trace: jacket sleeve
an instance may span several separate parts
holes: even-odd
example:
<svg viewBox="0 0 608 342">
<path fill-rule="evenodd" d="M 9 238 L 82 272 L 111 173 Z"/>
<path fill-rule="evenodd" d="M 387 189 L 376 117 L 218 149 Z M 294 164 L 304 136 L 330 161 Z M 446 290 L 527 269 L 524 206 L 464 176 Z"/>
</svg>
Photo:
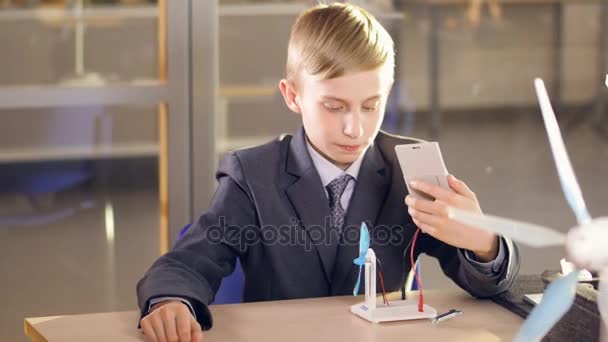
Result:
<svg viewBox="0 0 608 342">
<path fill-rule="evenodd" d="M 423 234 L 424 243 L 421 243 L 421 251 L 434 257 L 437 258 L 444 273 L 458 285 L 473 296 L 480 298 L 488 298 L 497 295 L 506 291 L 510 288 L 519 270 L 520 262 L 519 249 L 510 239 L 502 238 L 501 239 L 506 252 L 501 266 L 496 267 L 497 272 L 490 274 L 482 270 L 465 256 L 464 251 L 449 245 L 434 238 L 429 235 Z"/>
<path fill-rule="evenodd" d="M 213 301 L 222 279 L 233 272 L 237 257 L 244 257 L 247 252 L 247 242 L 244 237 L 255 238 L 257 222 L 255 210 L 240 163 L 236 154 L 232 153 L 226 156 L 221 163 L 216 176 L 219 183 L 208 210 L 188 230 L 185 235 L 178 240 L 172 250 L 158 259 L 137 284 L 138 303 L 141 310 L 142 317 L 146 315 L 150 299 L 160 297 L 176 297 L 185 299 L 191 303 L 198 321 L 205 330 L 212 328 L 212 318 L 207 305 Z M 246 229 L 252 230 L 255 234 L 244 234 Z"/>
</svg>

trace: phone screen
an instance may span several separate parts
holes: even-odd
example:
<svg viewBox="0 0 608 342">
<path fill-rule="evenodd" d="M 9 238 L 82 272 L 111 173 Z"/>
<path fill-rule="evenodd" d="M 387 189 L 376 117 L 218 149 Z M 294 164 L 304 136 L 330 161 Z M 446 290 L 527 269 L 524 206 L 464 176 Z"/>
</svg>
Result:
<svg viewBox="0 0 608 342">
<path fill-rule="evenodd" d="M 424 193 L 417 191 L 410 187 L 410 182 L 416 180 L 423 181 L 440 186 L 451 191 L 447 180 L 448 174 L 439 146 L 438 142 L 427 142 L 424 143 L 397 145 L 395 149 L 408 191 L 412 195 L 418 198 L 433 200 L 435 199 Z"/>
</svg>

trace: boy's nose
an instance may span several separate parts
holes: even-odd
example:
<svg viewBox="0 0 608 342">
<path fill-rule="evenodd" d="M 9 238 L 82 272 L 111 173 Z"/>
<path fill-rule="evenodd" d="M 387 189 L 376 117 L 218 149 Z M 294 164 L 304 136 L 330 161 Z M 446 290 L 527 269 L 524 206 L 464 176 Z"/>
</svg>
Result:
<svg viewBox="0 0 608 342">
<path fill-rule="evenodd" d="M 360 138 L 363 134 L 363 128 L 361 124 L 360 115 L 359 113 L 350 113 L 346 115 L 344 126 L 344 134 L 349 137 L 355 139 Z"/>
</svg>

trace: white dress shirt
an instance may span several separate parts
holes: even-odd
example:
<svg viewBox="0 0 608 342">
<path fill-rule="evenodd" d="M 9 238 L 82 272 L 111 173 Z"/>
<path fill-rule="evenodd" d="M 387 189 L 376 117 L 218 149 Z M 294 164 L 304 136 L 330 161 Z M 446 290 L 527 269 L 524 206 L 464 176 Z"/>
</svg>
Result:
<svg viewBox="0 0 608 342">
<path fill-rule="evenodd" d="M 347 174 L 353 177 L 346 186 L 341 198 L 341 205 L 346 213 L 350 201 L 365 153 L 365 151 L 344 171 L 329 161 L 313 148 L 307 138 L 306 144 L 309 154 L 316 169 L 321 179 L 327 198 L 329 199 L 329 195 L 326 188 L 329 183 L 335 179 L 345 174 Z"/>
</svg>

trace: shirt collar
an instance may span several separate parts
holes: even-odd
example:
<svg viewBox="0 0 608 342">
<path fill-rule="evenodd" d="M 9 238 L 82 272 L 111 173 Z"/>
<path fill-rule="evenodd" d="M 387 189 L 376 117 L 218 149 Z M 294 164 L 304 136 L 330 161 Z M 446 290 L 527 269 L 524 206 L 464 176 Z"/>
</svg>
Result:
<svg viewBox="0 0 608 342">
<path fill-rule="evenodd" d="M 333 180 L 340 176 L 347 174 L 351 176 L 356 180 L 360 170 L 365 151 L 345 170 L 341 169 L 328 160 L 313 148 L 306 137 L 306 146 L 315 167 L 321 179 L 323 186 L 325 187 Z"/>
</svg>

